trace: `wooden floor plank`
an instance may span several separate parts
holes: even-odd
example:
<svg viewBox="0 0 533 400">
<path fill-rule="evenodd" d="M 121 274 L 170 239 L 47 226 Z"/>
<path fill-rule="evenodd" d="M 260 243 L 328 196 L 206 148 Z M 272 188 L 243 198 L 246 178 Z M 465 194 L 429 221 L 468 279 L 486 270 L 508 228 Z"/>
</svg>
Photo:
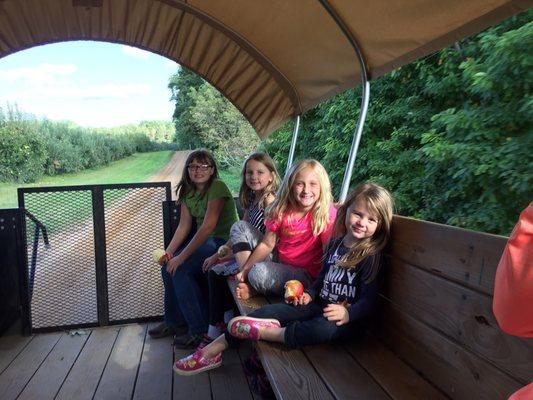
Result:
<svg viewBox="0 0 533 400">
<path fill-rule="evenodd" d="M 152 400 L 166 399 L 170 400 L 172 397 L 172 378 L 173 373 L 172 368 L 173 359 L 172 336 L 158 339 L 154 339 L 147 335 L 145 341 L 134 394 L 133 399 L 144 400 Z M 152 324 L 147 328 L 150 329 L 158 324 Z"/>
<path fill-rule="evenodd" d="M 347 353 L 345 349 L 337 345 L 318 345 L 306 347 L 304 350 L 312 364 L 324 381 L 336 399 L 349 399 L 364 400 L 368 399 L 379 400 L 389 400 L 390 398 L 386 393 L 362 367 Z"/>
<path fill-rule="evenodd" d="M 43 400 L 54 399 L 67 375 L 79 354 L 87 339 L 88 335 L 76 335 L 72 336 L 65 332 L 42 364 L 18 398 L 18 400 Z"/>
<path fill-rule="evenodd" d="M 54 334 L 37 335 L 24 349 L 3 372 L 0 376 L 0 399 L 5 400 L 15 399 L 19 395 L 33 375 L 61 337 L 61 333 L 52 333 Z"/>
<path fill-rule="evenodd" d="M 93 329 L 79 356 L 63 384 L 55 400 L 90 400 L 96 391 L 99 381 L 120 329 L 117 327 L 108 327 Z"/>
<path fill-rule="evenodd" d="M 449 398 L 424 379 L 374 338 L 367 336 L 362 341 L 346 344 L 345 347 L 350 354 L 363 366 L 389 395 L 393 400 L 409 400 L 415 398 L 422 400 L 444 400 Z"/>
<path fill-rule="evenodd" d="M 7 367 L 16 357 L 28 343 L 32 340 L 33 336 L 9 335 L 11 336 L 0 337 L 0 373 L 4 371 Z"/>
<path fill-rule="evenodd" d="M 130 400 L 132 396 L 142 351 L 146 330 L 146 325 L 136 325 L 122 326 L 112 351 L 93 399 Z"/>
<path fill-rule="evenodd" d="M 222 366 L 209 372 L 210 376 L 212 393 L 212 400 L 230 400 L 235 399 L 244 400 L 248 399 L 252 400 L 252 395 L 242 368 L 240 358 L 236 349 L 227 349 L 223 355 L 223 362 Z"/>
<path fill-rule="evenodd" d="M 240 346 L 238 350 L 239 356 L 244 370 L 244 364 L 246 361 L 252 354 L 254 350 L 253 347 L 253 343 L 250 341 L 243 341 Z M 263 398 L 258 394 L 257 394 L 252 391 L 251 392 L 252 398 L 255 400 L 260 400 Z M 250 388 L 251 388 L 252 383 L 251 381 L 252 377 L 250 376 L 246 376 L 247 381 Z"/>
<path fill-rule="evenodd" d="M 174 379 L 173 382 L 173 400 L 211 399 L 211 389 L 209 373 L 201 373 L 197 375 L 189 376 L 181 376 L 173 372 Z M 177 360 L 191 354 L 192 350 L 186 350 L 174 349 L 174 360 Z"/>
<path fill-rule="evenodd" d="M 301 350 L 290 350 L 282 345 L 269 343 L 259 341 L 257 346 L 262 363 L 266 371 L 275 394 L 277 398 L 290 398 L 291 400 L 302 399 L 318 399 L 322 400 L 333 399 L 333 397 L 315 370 Z"/>
</svg>

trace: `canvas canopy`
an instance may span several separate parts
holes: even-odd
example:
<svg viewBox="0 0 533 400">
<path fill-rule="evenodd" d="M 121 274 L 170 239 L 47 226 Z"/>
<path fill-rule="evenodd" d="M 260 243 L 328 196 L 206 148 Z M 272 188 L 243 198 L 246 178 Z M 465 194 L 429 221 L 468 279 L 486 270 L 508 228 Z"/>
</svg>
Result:
<svg viewBox="0 0 533 400">
<path fill-rule="evenodd" d="M 0 57 L 37 45 L 70 40 L 94 40 L 129 44 L 167 57 L 192 70 L 221 91 L 247 118 L 262 139 L 287 120 L 301 114 L 334 95 L 358 84 L 360 71 L 359 63 L 353 48 L 323 4 L 326 0 L 31 0 L 0 0 Z M 459 39 L 477 32 L 531 6 L 532 0 L 328 0 L 328 4 L 342 20 L 357 43 L 366 62 L 368 76 L 372 79 L 451 44 Z"/>
</svg>

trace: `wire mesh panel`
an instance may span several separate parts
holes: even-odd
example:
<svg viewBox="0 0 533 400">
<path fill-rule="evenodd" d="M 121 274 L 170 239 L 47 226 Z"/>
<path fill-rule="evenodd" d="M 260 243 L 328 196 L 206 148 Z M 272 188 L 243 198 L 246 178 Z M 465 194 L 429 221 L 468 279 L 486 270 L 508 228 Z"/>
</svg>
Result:
<svg viewBox="0 0 533 400">
<path fill-rule="evenodd" d="M 114 321 L 163 315 L 163 288 L 159 266 L 152 259 L 153 250 L 164 247 L 164 233 L 161 203 L 167 199 L 166 187 L 144 187 L 136 188 L 104 189 L 104 206 L 105 224 L 107 271 L 109 306 L 109 320 Z"/>
<path fill-rule="evenodd" d="M 34 218 L 26 217 L 28 269 L 31 295 L 31 319 L 33 328 L 42 328 L 68 325 L 95 324 L 97 320 L 94 237 L 92 211 L 92 198 L 90 189 L 70 189 L 66 191 L 32 192 L 24 193 L 24 207 Z M 49 246 L 45 246 L 43 233 L 48 235 Z"/>
</svg>

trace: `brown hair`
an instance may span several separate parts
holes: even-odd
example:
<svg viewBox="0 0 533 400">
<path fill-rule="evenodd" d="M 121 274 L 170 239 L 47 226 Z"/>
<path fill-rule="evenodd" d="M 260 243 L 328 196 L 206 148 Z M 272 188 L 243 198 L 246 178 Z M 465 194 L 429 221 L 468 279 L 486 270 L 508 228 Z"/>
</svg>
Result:
<svg viewBox="0 0 533 400">
<path fill-rule="evenodd" d="M 188 170 L 188 166 L 194 161 L 207 164 L 213 167 L 214 171 L 204 188 L 198 192 L 200 197 L 203 198 L 214 180 L 214 179 L 218 178 L 218 168 L 215 159 L 209 151 L 205 149 L 198 149 L 189 154 L 186 160 L 181 179 L 176 188 L 176 194 L 178 197 L 178 202 L 182 202 L 189 192 L 196 192 L 196 187 L 190 177 Z"/>
<path fill-rule="evenodd" d="M 259 203 L 260 208 L 264 209 L 266 205 L 266 200 L 270 194 L 274 195 L 278 189 L 279 185 L 279 177 L 274 163 L 270 156 L 262 152 L 253 152 L 245 161 L 242 170 L 241 177 L 242 181 L 239 193 L 239 199 L 242 207 L 246 209 L 250 207 L 250 197 L 253 192 L 246 184 L 246 168 L 248 161 L 253 160 L 262 163 L 269 171 L 272 175 L 272 179 L 268 185 L 263 190 Z"/>
<path fill-rule="evenodd" d="M 378 218 L 376 230 L 372 236 L 358 241 L 346 254 L 337 261 L 336 265 L 340 267 L 349 268 L 354 268 L 364 259 L 369 256 L 378 254 L 384 249 L 389 240 L 394 206 L 392 197 L 388 191 L 379 185 L 371 183 L 365 183 L 358 186 L 351 192 L 346 200 L 338 210 L 334 226 L 334 236 L 338 238 L 342 237 L 347 234 L 345 223 L 346 215 L 351 205 L 360 200 L 364 201 L 368 210 Z M 367 282 L 374 280 L 379 270 L 380 261 L 376 259 L 371 268 L 365 275 L 364 279 Z"/>
</svg>

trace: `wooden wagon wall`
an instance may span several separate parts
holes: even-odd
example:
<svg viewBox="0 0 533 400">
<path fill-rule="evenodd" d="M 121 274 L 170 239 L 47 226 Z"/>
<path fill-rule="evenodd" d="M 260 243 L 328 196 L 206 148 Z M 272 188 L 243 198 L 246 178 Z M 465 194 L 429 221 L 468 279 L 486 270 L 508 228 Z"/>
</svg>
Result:
<svg viewBox="0 0 533 400">
<path fill-rule="evenodd" d="M 380 336 L 401 358 L 421 373 L 453 399 L 501 399 L 533 380 L 533 340 L 517 338 L 503 333 L 499 328 L 492 311 L 492 297 L 496 267 L 508 238 L 475 232 L 443 225 L 396 216 L 394 220 L 391 245 L 387 255 L 388 265 L 387 280 L 382 297 L 382 317 L 380 327 Z"/>
</svg>

